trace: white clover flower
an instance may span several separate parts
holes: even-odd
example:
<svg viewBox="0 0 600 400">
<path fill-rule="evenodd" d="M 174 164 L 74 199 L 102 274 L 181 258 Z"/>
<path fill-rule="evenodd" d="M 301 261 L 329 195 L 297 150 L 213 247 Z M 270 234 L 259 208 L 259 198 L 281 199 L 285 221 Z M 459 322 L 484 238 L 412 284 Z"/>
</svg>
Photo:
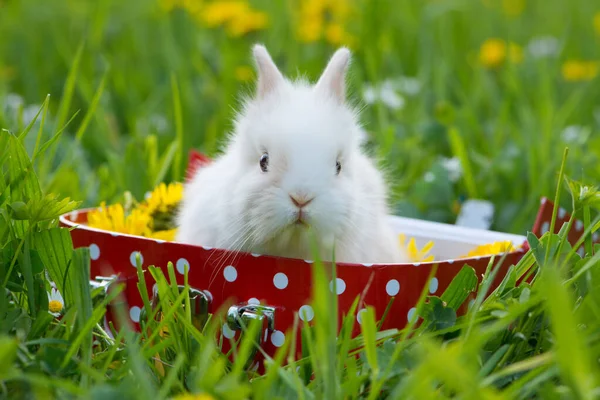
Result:
<svg viewBox="0 0 600 400">
<path fill-rule="evenodd" d="M 418 94 L 421 89 L 421 83 L 418 79 L 413 77 L 404 76 L 396 79 L 396 88 L 401 92 L 409 96 L 413 96 Z"/>
<path fill-rule="evenodd" d="M 365 85 L 365 87 L 363 90 L 363 97 L 364 101 L 368 104 L 372 104 L 376 102 L 378 97 L 378 94 L 376 90 L 373 86 L 369 85 Z"/>
<path fill-rule="evenodd" d="M 424 178 L 425 182 L 427 182 L 429 183 L 434 181 L 435 179 L 435 174 L 433 172 L 429 171 L 426 174 L 425 172 Z"/>
<path fill-rule="evenodd" d="M 34 105 L 29 105 L 23 109 L 23 122 L 25 125 L 29 125 L 34 119 L 40 110 L 41 106 L 42 105 L 32 104 Z M 40 115 L 35 123 L 39 123 L 41 119 L 41 115 Z"/>
<path fill-rule="evenodd" d="M 455 182 L 459 180 L 462 175 L 462 167 L 460 159 L 456 157 L 448 158 L 442 157 L 441 164 L 448 174 L 450 181 Z"/>
<path fill-rule="evenodd" d="M 404 98 L 398 94 L 394 84 L 389 79 L 375 86 L 366 85 L 363 90 L 363 99 L 368 104 L 372 104 L 378 101 L 380 101 L 389 108 L 394 110 L 398 110 L 403 108 L 405 104 Z"/>
<path fill-rule="evenodd" d="M 396 110 L 402 109 L 405 105 L 405 101 L 403 97 L 396 93 L 396 91 L 388 84 L 383 87 L 380 93 L 380 98 L 383 103 L 390 108 Z"/>
<path fill-rule="evenodd" d="M 4 98 L 3 106 L 5 113 L 10 114 L 15 117 L 16 117 L 18 110 L 23 106 L 24 102 L 23 98 L 19 95 L 12 93 L 8 93 Z"/>
<path fill-rule="evenodd" d="M 591 132 L 589 128 L 584 126 L 576 125 L 571 125 L 564 128 L 561 134 L 561 138 L 565 143 L 574 144 L 582 144 L 586 142 Z"/>
<path fill-rule="evenodd" d="M 152 114 L 149 118 L 149 123 L 151 127 L 152 127 L 158 132 L 162 133 L 167 132 L 169 125 L 167 120 L 163 115 L 157 114 Z"/>
<path fill-rule="evenodd" d="M 527 46 L 528 52 L 535 58 L 543 58 L 556 56 L 560 51 L 560 43 L 558 39 L 554 37 L 550 36 L 543 36 L 531 39 Z"/>
<path fill-rule="evenodd" d="M 62 296 L 58 290 L 53 286 L 50 293 L 48 293 L 48 298 L 49 302 L 48 307 L 50 314 L 56 317 L 60 316 L 62 311 L 64 308 L 64 300 Z"/>
</svg>

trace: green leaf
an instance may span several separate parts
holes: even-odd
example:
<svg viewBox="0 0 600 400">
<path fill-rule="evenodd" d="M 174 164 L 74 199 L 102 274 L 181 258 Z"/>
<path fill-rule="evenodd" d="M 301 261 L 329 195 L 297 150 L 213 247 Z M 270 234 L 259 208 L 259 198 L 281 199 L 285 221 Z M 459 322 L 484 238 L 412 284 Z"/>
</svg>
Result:
<svg viewBox="0 0 600 400">
<path fill-rule="evenodd" d="M 69 230 L 65 228 L 52 228 L 52 229 L 36 232 L 33 235 L 34 245 L 51 278 L 64 299 L 66 305 L 76 305 L 74 297 L 74 281 L 67 276 L 73 253 L 73 246 L 71 236 Z"/>
<path fill-rule="evenodd" d="M 19 140 L 24 141 L 27 135 L 30 131 L 31 130 L 40 114 L 45 107 L 46 102 L 48 99 L 47 97 L 43 104 L 40 108 L 34 117 L 20 135 L 18 136 Z"/>
<path fill-rule="evenodd" d="M 454 310 L 458 310 L 458 309 L 471 293 L 475 291 L 477 287 L 478 281 L 475 271 L 473 268 L 466 264 L 453 279 L 440 298 L 447 306 Z"/>
<path fill-rule="evenodd" d="M 567 233 L 565 225 L 561 229 L 560 234 L 554 234 L 546 233 L 538 240 L 536 236 L 532 233 L 528 233 L 527 239 L 535 259 L 542 268 L 550 262 L 562 262 L 568 257 L 574 256 L 571 253 L 572 248 L 570 243 L 565 240 L 561 246 L 562 237 L 565 237 Z M 557 254 L 559 249 L 560 246 L 560 254 Z"/>
<path fill-rule="evenodd" d="M 0 381 L 3 381 L 7 375 L 14 367 L 14 362 L 16 358 L 17 354 L 18 346 L 18 341 L 17 339 L 1 335 L 0 338 L 0 360 L 3 360 L 0 363 Z"/>
<path fill-rule="evenodd" d="M 20 200 L 25 202 L 31 199 L 37 198 L 42 195 L 39 183 L 31 162 L 22 142 L 13 136 L 10 136 L 9 143 L 8 169 L 10 178 L 8 183 L 11 187 L 11 197 L 12 201 L 16 201 Z"/>
<path fill-rule="evenodd" d="M 456 312 L 454 309 L 444 304 L 444 302 L 438 297 L 432 296 L 428 298 L 428 303 L 425 303 L 421 311 L 420 315 L 429 325 L 433 330 L 440 330 L 449 328 L 455 325 L 457 317 Z"/>
<path fill-rule="evenodd" d="M 28 293 L 29 311 L 34 319 L 37 314 L 34 280 L 34 270 L 31 258 L 31 240 L 29 235 L 27 235 L 24 241 L 23 251 L 18 255 L 20 271 L 24 278 Z"/>
<path fill-rule="evenodd" d="M 57 218 L 62 215 L 78 208 L 81 202 L 71 201 L 68 197 L 58 201 L 58 196 L 54 194 L 49 194 L 41 198 L 33 199 L 29 202 L 28 207 L 30 217 L 32 220 L 37 222 Z"/>
<path fill-rule="evenodd" d="M 568 290 L 563 284 L 558 268 L 545 268 L 538 283 L 538 290 L 547 294 L 543 296 L 553 332 L 557 362 L 565 379 L 565 383 L 569 385 L 578 398 L 585 399 L 593 398 L 594 389 L 598 384 L 597 374 L 593 372 L 597 361 L 592 359 L 593 355 L 585 345 L 586 341 L 582 335 L 582 331 L 578 329 L 580 323 L 573 311 L 575 307 L 574 300 Z"/>
<path fill-rule="evenodd" d="M 372 371 L 372 375 L 376 378 L 379 373 L 379 369 L 377 360 L 376 345 L 376 340 L 375 336 L 376 332 L 376 327 L 375 316 L 373 307 L 369 306 L 363 311 L 361 311 L 361 331 L 364 337 L 364 349 L 368 363 Z"/>
</svg>

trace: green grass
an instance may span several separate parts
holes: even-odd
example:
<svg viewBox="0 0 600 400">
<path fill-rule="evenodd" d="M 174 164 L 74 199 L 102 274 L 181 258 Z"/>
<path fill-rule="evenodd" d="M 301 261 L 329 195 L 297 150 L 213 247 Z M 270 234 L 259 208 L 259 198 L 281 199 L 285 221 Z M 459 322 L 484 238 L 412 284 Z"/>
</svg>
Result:
<svg viewBox="0 0 600 400">
<path fill-rule="evenodd" d="M 470 280 L 468 267 L 441 298 L 423 295 L 421 306 L 422 325 L 397 332 L 379 332 L 370 312 L 363 314 L 362 336 L 348 337 L 356 318 L 346 317 L 339 339 L 329 316 L 337 310 L 320 263 L 314 263 L 315 328 L 304 336 L 311 353 L 303 360 L 290 359 L 286 346 L 267 363 L 267 374 L 258 377 L 244 371 L 245 358 L 226 360 L 213 337 L 221 316 L 215 313 L 202 331 L 194 327 L 188 314 L 169 304 L 189 302 L 158 269 L 149 268 L 160 284 L 162 323 L 151 318 L 141 335 L 125 330 L 112 340 L 99 324 L 109 302 L 88 287 L 89 256 L 86 249 L 73 249 L 67 230 L 56 228 L 56 217 L 67 210 L 121 200 L 127 190 L 139 199 L 160 181 L 182 180 L 190 147 L 214 155 L 228 128 L 239 95 L 252 89 L 251 83 L 235 80 L 236 67 L 251 65 L 250 46 L 257 41 L 265 43 L 283 71 L 293 76 L 299 72 L 316 79 L 335 47 L 322 41 L 304 45 L 293 38 L 295 2 L 253 1 L 272 18 L 269 29 L 237 38 L 228 37 L 226 31 L 204 27 L 183 10 L 165 13 L 154 2 L 0 0 L 0 128 L 0 270 L 0 398 L 168 398 L 183 392 L 208 393 L 217 398 L 478 398 L 600 398 L 600 276 L 599 248 L 585 238 L 586 257 L 581 258 L 565 240 L 570 225 L 558 235 L 527 236 L 531 249 L 495 292 L 487 293 L 492 266 L 477 289 L 477 300 L 466 316 L 455 316 L 462 299 L 454 297 Z M 364 87 L 401 76 L 417 77 L 422 89 L 415 95 L 404 94 L 405 108 L 394 111 L 381 102 L 365 108 L 363 118 L 373 151 L 383 159 L 392 179 L 396 214 L 453 223 L 456 217 L 455 202 L 467 198 L 487 199 L 496 206 L 492 229 L 524 234 L 531 228 L 541 196 L 552 197 L 584 221 L 587 234 L 599 229 L 597 192 L 581 183 L 596 185 L 600 179 L 599 80 L 568 82 L 560 75 L 563 62 L 574 59 L 598 60 L 600 33 L 594 32 L 593 17 L 600 7 L 591 1 L 527 1 L 521 15 L 505 16 L 500 1 L 399 1 L 358 1 L 359 12 L 350 18 L 348 30 L 357 37 L 350 77 L 351 95 L 359 100 Z M 523 62 L 489 70 L 476 63 L 480 44 L 492 37 L 504 38 L 525 47 Z M 562 48 L 554 57 L 534 58 L 526 46 L 538 36 L 553 36 Z M 66 312 L 60 321 L 48 314 L 48 274 L 65 298 Z M 440 157 L 458 157 L 463 174 L 454 182 L 440 163 Z M 171 337 L 157 337 L 160 326 L 167 326 Z M 514 283 L 524 276 L 534 277 L 531 283 Z"/>
</svg>

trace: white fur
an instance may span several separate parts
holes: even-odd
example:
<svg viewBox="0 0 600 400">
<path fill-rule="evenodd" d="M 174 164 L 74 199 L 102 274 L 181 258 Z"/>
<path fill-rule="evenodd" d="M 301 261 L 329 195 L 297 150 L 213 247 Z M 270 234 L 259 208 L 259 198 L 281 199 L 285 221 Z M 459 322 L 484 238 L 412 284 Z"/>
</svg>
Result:
<svg viewBox="0 0 600 400">
<path fill-rule="evenodd" d="M 291 82 L 282 76 L 264 47 L 257 45 L 253 51 L 259 73 L 256 97 L 246 102 L 235 122 L 234 132 L 222 155 L 207 166 L 200 169 L 186 185 L 178 221 L 177 241 L 201 246 L 312 260 L 310 231 L 316 234 L 320 256 L 325 260 L 330 260 L 335 246 L 335 261 L 359 263 L 390 263 L 407 261 L 400 249 L 396 235 L 388 224 L 387 191 L 384 179 L 373 163 L 361 149 L 362 132 L 357 120 L 357 113 L 345 103 L 345 74 L 350 54 L 346 48 L 335 53 L 317 84 L 313 86 L 304 81 Z M 303 209 L 307 213 L 310 229 L 294 224 L 296 208 L 288 196 L 300 192 L 315 199 Z M 269 170 L 263 173 L 258 162 L 264 151 L 269 153 Z M 341 161 L 341 173 L 336 175 L 336 161 Z"/>
</svg>

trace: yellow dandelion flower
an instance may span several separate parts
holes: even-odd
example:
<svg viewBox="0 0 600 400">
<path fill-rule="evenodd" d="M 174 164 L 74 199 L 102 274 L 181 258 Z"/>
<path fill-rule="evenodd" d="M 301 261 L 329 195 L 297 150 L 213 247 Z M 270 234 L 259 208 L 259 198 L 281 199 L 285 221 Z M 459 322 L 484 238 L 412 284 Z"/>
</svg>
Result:
<svg viewBox="0 0 600 400">
<path fill-rule="evenodd" d="M 212 27 L 223 25 L 232 19 L 245 14 L 249 11 L 249 5 L 244 1 L 220 1 L 207 4 L 203 11 L 201 16 L 203 21 L 207 26 Z"/>
<path fill-rule="evenodd" d="M 595 30 L 598 35 L 600 35 L 600 11 L 596 13 L 593 18 L 593 25 Z"/>
<path fill-rule="evenodd" d="M 124 207 L 120 204 L 116 204 L 108 206 L 103 201 L 97 210 L 93 210 L 88 213 L 88 226 L 99 229 L 128 234 L 140 236 L 147 236 L 150 232 L 151 216 L 143 210 L 139 209 L 133 209 L 129 215 L 125 216 Z"/>
<path fill-rule="evenodd" d="M 236 78 L 238 81 L 245 82 L 249 81 L 253 78 L 254 74 L 254 73 L 253 69 L 248 66 L 237 66 L 234 73 Z"/>
<path fill-rule="evenodd" d="M 268 16 L 266 13 L 259 11 L 249 11 L 244 14 L 231 19 L 227 27 L 227 31 L 231 36 L 236 37 L 242 36 L 250 32 L 262 30 L 268 25 Z"/>
<path fill-rule="evenodd" d="M 329 24 L 325 30 L 325 36 L 328 42 L 335 45 L 339 45 L 343 43 L 345 35 L 344 29 L 342 25 L 338 23 Z"/>
<path fill-rule="evenodd" d="M 180 183 L 171 183 L 167 185 L 161 182 L 150 194 L 146 200 L 142 203 L 141 207 L 144 208 L 149 215 L 153 215 L 157 212 L 171 212 L 173 208 L 179 204 L 183 196 L 183 185 Z"/>
<path fill-rule="evenodd" d="M 320 19 L 313 19 L 303 23 L 299 26 L 297 34 L 298 38 L 301 42 L 308 43 L 314 42 L 320 39 L 323 30 L 322 23 Z"/>
<path fill-rule="evenodd" d="M 495 38 L 488 39 L 481 45 L 479 53 L 479 61 L 484 67 L 491 68 L 496 68 L 503 64 L 507 59 L 513 63 L 520 63 L 523 59 L 523 50 L 518 44 L 511 42 L 508 43 L 503 40 Z"/>
<path fill-rule="evenodd" d="M 166 230 L 162 230 L 153 232 L 150 235 L 151 238 L 167 241 L 174 241 L 176 236 L 177 230 L 178 229 L 170 229 Z"/>
<path fill-rule="evenodd" d="M 429 262 L 434 261 L 434 255 L 428 255 L 434 244 L 431 240 L 423 246 L 423 248 L 419 250 L 416 245 L 415 239 L 412 236 L 406 244 L 406 234 L 399 234 L 399 240 L 400 246 L 406 251 L 407 255 L 412 262 Z"/>
<path fill-rule="evenodd" d="M 507 50 L 506 49 L 506 43 L 499 39 L 491 38 L 493 39 L 488 39 L 481 45 L 479 55 L 479 60 L 482 65 L 489 68 L 493 68 L 497 67 L 503 63 L 506 57 Z"/>
<path fill-rule="evenodd" d="M 246 1 L 220 1 L 207 4 L 199 15 L 201 20 L 209 27 L 225 26 L 229 35 L 235 37 L 241 36 L 253 31 L 264 29 L 268 24 L 268 15 L 264 12 L 253 10 Z"/>
<path fill-rule="evenodd" d="M 500 254 L 508 252 L 515 251 L 517 248 L 513 246 L 512 241 L 501 241 L 488 244 L 480 245 L 476 247 L 467 254 L 459 258 L 467 258 L 481 256 L 488 256 Z"/>
<path fill-rule="evenodd" d="M 598 75 L 599 63 L 592 61 L 570 60 L 565 62 L 562 66 L 562 74 L 563 78 L 567 81 L 573 82 L 582 81 L 588 81 L 593 79 Z"/>
<path fill-rule="evenodd" d="M 347 33 L 345 28 L 351 11 L 350 3 L 346 0 L 306 0 L 300 5 L 298 24 L 296 28 L 297 39 L 303 42 L 308 43 L 318 41 L 323 37 L 330 43 L 335 45 L 346 44 L 354 41 Z"/>
</svg>

